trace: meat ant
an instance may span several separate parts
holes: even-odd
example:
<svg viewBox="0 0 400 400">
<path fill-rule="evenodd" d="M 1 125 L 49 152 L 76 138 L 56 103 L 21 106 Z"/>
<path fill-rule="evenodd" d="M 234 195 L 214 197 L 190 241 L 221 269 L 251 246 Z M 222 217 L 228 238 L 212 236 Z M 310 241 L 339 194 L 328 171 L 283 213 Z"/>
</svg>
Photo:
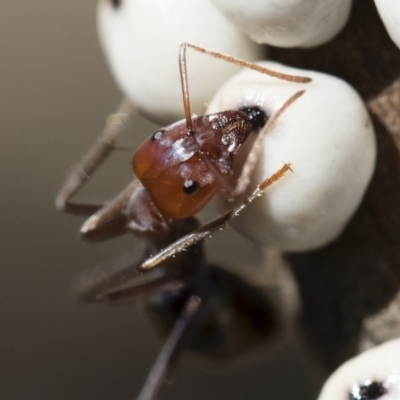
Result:
<svg viewBox="0 0 400 400">
<path fill-rule="evenodd" d="M 69 201 L 111 151 L 122 126 L 126 123 L 133 108 L 127 101 L 121 105 L 119 117 L 114 117 L 100 138 L 88 152 L 79 168 L 67 180 L 57 197 L 56 204 L 58 209 L 70 213 L 92 215 L 80 229 L 84 239 L 103 240 L 130 231 L 144 239 L 145 247 L 143 258 L 139 265 L 132 263 L 107 274 L 85 278 L 80 294 L 84 301 L 102 301 L 131 300 L 141 295 L 147 295 L 146 307 L 157 329 L 168 337 L 137 399 L 144 400 L 155 399 L 184 344 L 194 353 L 209 359 L 229 360 L 255 349 L 276 330 L 277 318 L 273 309 L 263 293 L 234 274 L 205 262 L 202 241 L 221 228 L 267 188 L 290 170 L 290 164 L 285 164 L 274 174 L 265 180 L 240 204 L 201 227 L 194 215 L 198 213 L 216 193 L 222 190 L 235 195 L 244 191 L 261 148 L 260 143 L 279 117 L 305 91 L 299 91 L 289 98 L 278 111 L 268 119 L 265 113 L 257 107 L 244 107 L 240 110 L 229 110 L 203 116 L 191 115 L 188 87 L 186 60 L 187 47 L 223 60 L 292 82 L 310 82 L 309 78 L 282 74 L 251 63 L 208 50 L 191 44 L 181 44 L 179 59 L 185 119 L 157 131 L 140 146 L 133 156 L 132 165 L 137 178 L 112 200 L 104 205 L 79 204 Z M 232 189 L 229 179 L 233 173 L 233 162 L 241 146 L 254 131 L 258 134 L 236 187 Z"/>
</svg>

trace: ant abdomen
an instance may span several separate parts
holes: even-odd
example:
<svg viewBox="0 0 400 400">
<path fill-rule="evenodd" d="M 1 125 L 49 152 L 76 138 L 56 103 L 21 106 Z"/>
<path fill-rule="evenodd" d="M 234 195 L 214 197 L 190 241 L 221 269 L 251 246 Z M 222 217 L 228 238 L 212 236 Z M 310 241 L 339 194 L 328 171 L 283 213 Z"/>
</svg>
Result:
<svg viewBox="0 0 400 400">
<path fill-rule="evenodd" d="M 231 363 L 243 358 L 246 354 L 254 352 L 261 347 L 271 342 L 279 328 L 280 323 L 271 303 L 262 292 L 232 273 L 215 266 L 207 266 L 203 292 L 199 292 L 202 298 L 203 306 L 196 322 L 193 336 L 187 344 L 187 351 L 197 358 L 201 358 L 208 362 L 227 362 Z M 145 306 L 148 315 L 158 334 L 165 337 L 169 335 L 193 291 L 190 282 L 180 291 L 166 291 L 156 296 L 151 296 Z M 199 284 L 194 281 L 194 286 Z"/>
</svg>

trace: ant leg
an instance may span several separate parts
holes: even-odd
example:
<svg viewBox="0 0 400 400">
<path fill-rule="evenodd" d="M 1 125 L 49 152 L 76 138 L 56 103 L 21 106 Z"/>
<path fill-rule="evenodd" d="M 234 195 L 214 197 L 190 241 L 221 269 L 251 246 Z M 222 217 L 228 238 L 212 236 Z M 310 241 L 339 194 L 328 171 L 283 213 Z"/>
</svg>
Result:
<svg viewBox="0 0 400 400">
<path fill-rule="evenodd" d="M 137 187 L 141 185 L 139 181 L 135 179 L 119 194 L 117 196 L 102 207 L 85 221 L 80 230 L 83 239 L 90 241 L 101 241 L 123 234 L 127 231 L 127 220 L 124 212 L 131 195 Z"/>
<path fill-rule="evenodd" d="M 79 277 L 77 288 L 78 297 L 81 301 L 88 302 L 105 302 L 116 303 L 120 301 L 131 301 L 142 295 L 148 295 L 155 291 L 162 289 L 166 290 L 169 288 L 173 289 L 182 284 L 182 280 L 179 276 L 161 269 L 152 270 L 147 274 L 141 274 L 136 270 L 137 263 L 131 259 L 125 260 L 122 263 L 114 264 L 106 270 L 102 267 L 83 274 Z"/>
<path fill-rule="evenodd" d="M 155 400 L 166 379 L 171 372 L 177 360 L 177 357 L 186 341 L 190 335 L 190 329 L 196 316 L 198 316 L 201 305 L 201 299 L 197 296 L 191 296 L 187 302 L 178 320 L 175 324 L 168 338 L 162 348 L 159 355 L 150 372 L 142 390 L 136 400 Z"/>
<path fill-rule="evenodd" d="M 243 193 L 244 193 L 250 182 L 250 177 L 253 172 L 262 150 L 264 140 L 267 135 L 272 129 L 275 126 L 276 122 L 287 109 L 298 99 L 306 92 L 303 90 L 297 92 L 288 99 L 272 117 L 268 120 L 266 124 L 262 129 L 255 140 L 243 166 L 241 173 L 237 181 L 236 187 L 232 193 L 232 197 L 236 197 Z"/>
<path fill-rule="evenodd" d="M 98 210 L 103 205 L 77 204 L 70 201 L 70 200 L 86 182 L 106 158 L 113 149 L 118 136 L 122 133 L 125 127 L 128 123 L 135 108 L 129 100 L 124 99 L 115 113 L 108 118 L 106 126 L 102 133 L 96 141 L 83 157 L 80 164 L 74 168 L 57 195 L 56 200 L 56 209 L 63 212 L 84 215 L 89 215 Z"/>
<path fill-rule="evenodd" d="M 87 275 L 83 275 L 80 279 L 78 291 L 80 299 L 87 302 L 100 301 L 108 301 L 113 302 L 124 300 L 132 300 L 139 296 L 148 294 L 162 288 L 166 290 L 174 285 L 178 288 L 182 284 L 177 275 L 176 280 L 172 279 L 173 275 L 162 269 L 154 270 L 146 274 L 139 274 L 136 268 L 136 263 L 131 262 L 123 267 L 114 267 L 113 271 L 96 270 Z M 179 318 L 175 324 L 158 357 L 151 370 L 137 400 L 154 400 L 163 383 L 175 364 L 178 355 L 187 338 L 190 337 L 190 328 L 199 312 L 202 300 L 197 296 L 191 296 L 187 302 Z"/>
<path fill-rule="evenodd" d="M 176 241 L 155 255 L 148 258 L 138 266 L 139 271 L 146 271 L 150 270 L 158 265 L 162 262 L 193 245 L 211 236 L 214 232 L 223 229 L 227 222 L 231 219 L 239 215 L 242 210 L 255 199 L 263 194 L 266 188 L 283 177 L 287 171 L 291 170 L 290 164 L 284 164 L 284 166 L 271 176 L 263 181 L 242 203 L 226 212 L 222 216 L 218 217 L 189 234 L 186 235 Z"/>
</svg>

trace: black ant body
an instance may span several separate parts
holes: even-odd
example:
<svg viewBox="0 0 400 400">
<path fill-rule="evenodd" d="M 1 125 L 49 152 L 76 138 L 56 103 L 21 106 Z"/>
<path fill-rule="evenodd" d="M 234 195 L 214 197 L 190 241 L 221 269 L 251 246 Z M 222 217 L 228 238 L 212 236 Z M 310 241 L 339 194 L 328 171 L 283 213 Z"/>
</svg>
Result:
<svg viewBox="0 0 400 400">
<path fill-rule="evenodd" d="M 232 273 L 206 263 L 201 241 L 223 226 L 267 187 L 280 178 L 291 168 L 288 164 L 264 181 L 239 205 L 201 227 L 194 216 L 220 191 L 236 194 L 244 191 L 243 187 L 254 167 L 250 162 L 235 188 L 230 181 L 236 154 L 252 132 L 259 133 L 258 141 L 262 139 L 285 109 L 304 92 L 298 92 L 287 101 L 278 112 L 268 120 L 264 112 L 256 107 L 247 107 L 240 110 L 229 110 L 206 116 L 191 116 L 186 67 L 186 48 L 190 47 L 218 58 L 290 81 L 306 82 L 310 79 L 276 73 L 259 66 L 206 50 L 195 45 L 183 44 L 180 50 L 180 66 L 185 115 L 184 120 L 157 131 L 138 148 L 133 157 L 132 166 L 137 178 L 119 195 L 105 206 L 79 205 L 68 201 L 85 180 L 112 149 L 119 126 L 115 129 L 111 127 L 87 155 L 81 168 L 86 173 L 71 176 L 57 198 L 57 207 L 68 212 L 89 214 L 96 211 L 85 223 L 81 230 L 84 238 L 102 240 L 129 230 L 145 240 L 144 258 L 139 265 L 130 264 L 106 276 L 86 278 L 81 294 L 83 299 L 90 301 L 133 299 L 140 295 L 147 294 L 147 308 L 158 330 L 168 337 L 138 399 L 149 400 L 155 398 L 183 345 L 196 354 L 207 358 L 227 360 L 244 355 L 266 341 L 276 329 L 277 319 L 270 304 L 261 292 Z M 255 145 L 251 159 L 260 151 Z M 124 102 L 124 112 L 130 109 Z"/>
</svg>

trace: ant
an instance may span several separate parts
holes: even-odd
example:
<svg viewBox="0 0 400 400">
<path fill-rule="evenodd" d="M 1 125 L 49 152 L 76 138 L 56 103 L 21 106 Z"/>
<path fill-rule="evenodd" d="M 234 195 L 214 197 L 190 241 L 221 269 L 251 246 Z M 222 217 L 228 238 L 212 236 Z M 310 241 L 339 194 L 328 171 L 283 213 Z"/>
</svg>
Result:
<svg viewBox="0 0 400 400">
<path fill-rule="evenodd" d="M 206 262 L 202 242 L 224 226 L 269 186 L 284 176 L 290 169 L 290 164 L 285 164 L 274 174 L 262 182 L 241 203 L 202 227 L 194 216 L 220 191 L 235 197 L 244 192 L 261 149 L 260 143 L 279 117 L 304 91 L 297 92 L 270 118 L 257 106 L 225 111 L 203 116 L 191 115 L 186 62 L 186 48 L 190 48 L 228 62 L 292 82 L 310 82 L 309 78 L 282 74 L 248 62 L 185 43 L 180 46 L 179 61 L 185 119 L 156 131 L 133 154 L 132 165 L 136 178 L 119 195 L 105 205 L 79 204 L 69 201 L 111 151 L 122 126 L 126 124 L 133 107 L 126 101 L 121 105 L 119 116 L 112 119 L 103 134 L 85 156 L 81 165 L 67 180 L 57 197 L 56 204 L 58 209 L 70 213 L 91 215 L 81 228 L 83 238 L 89 240 L 103 240 L 130 231 L 144 240 L 144 256 L 139 264 L 131 263 L 108 273 L 88 276 L 82 281 L 81 298 L 86 301 L 103 301 L 132 300 L 142 295 L 147 295 L 146 309 L 155 326 L 167 338 L 137 400 L 154 400 L 174 367 L 177 357 L 184 346 L 197 355 L 211 360 L 230 360 L 252 351 L 263 343 L 275 332 L 278 318 L 264 293 L 232 273 Z M 242 145 L 254 133 L 258 134 L 235 187 L 230 183 L 235 158 Z"/>
</svg>

